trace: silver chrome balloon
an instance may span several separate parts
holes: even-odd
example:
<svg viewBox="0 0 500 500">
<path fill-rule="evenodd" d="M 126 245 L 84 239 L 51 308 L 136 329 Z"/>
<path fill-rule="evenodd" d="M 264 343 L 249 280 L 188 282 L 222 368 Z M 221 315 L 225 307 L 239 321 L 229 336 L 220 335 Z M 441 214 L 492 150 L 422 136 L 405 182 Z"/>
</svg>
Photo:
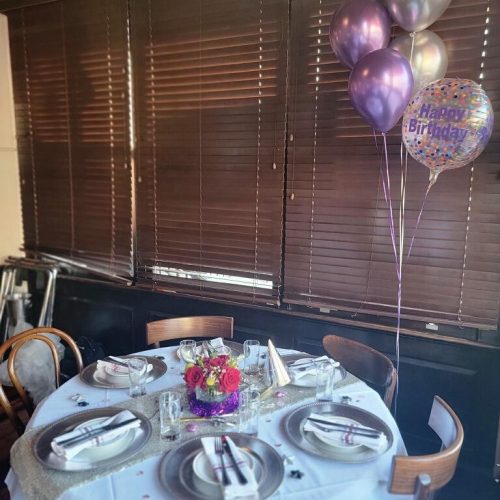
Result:
<svg viewBox="0 0 500 500">
<path fill-rule="evenodd" d="M 415 93 L 430 82 L 443 78 L 446 73 L 448 65 L 448 57 L 446 47 L 441 38 L 436 34 L 429 30 L 425 30 L 414 34 L 405 34 L 396 38 L 391 42 L 390 47 L 404 55 L 410 61 L 414 80 L 414 88 L 413 93 Z M 414 44 L 412 52 L 412 37 L 414 37 Z"/>
<path fill-rule="evenodd" d="M 448 7 L 452 0 L 385 0 L 385 4 L 394 21 L 405 30 L 409 32 L 419 32 L 425 29 L 435 22 L 444 12 Z"/>
</svg>

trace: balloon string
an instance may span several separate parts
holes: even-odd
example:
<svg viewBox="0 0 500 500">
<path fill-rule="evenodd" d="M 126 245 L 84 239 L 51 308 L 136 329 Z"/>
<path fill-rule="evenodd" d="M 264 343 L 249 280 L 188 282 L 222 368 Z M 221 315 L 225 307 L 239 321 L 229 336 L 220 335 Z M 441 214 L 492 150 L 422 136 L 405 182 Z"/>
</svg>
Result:
<svg viewBox="0 0 500 500">
<path fill-rule="evenodd" d="M 412 236 L 410 245 L 407 254 L 407 260 L 410 257 L 413 246 L 413 245 L 417 231 L 418 230 L 422 215 L 426 202 L 429 193 L 430 187 L 426 190 L 426 191 L 421 207 Z"/>
<path fill-rule="evenodd" d="M 385 167 L 386 165 L 385 174 L 386 178 L 383 181 L 383 185 L 384 195 L 386 203 L 389 207 L 389 221 L 391 240 L 393 251 L 395 257 L 398 280 L 400 279 L 399 264 L 398 254 L 396 246 L 396 242 L 394 222 L 394 216 L 392 202 L 390 179 L 387 145 L 386 138 L 386 134 L 382 133 L 384 141 L 385 161 Z"/>
</svg>

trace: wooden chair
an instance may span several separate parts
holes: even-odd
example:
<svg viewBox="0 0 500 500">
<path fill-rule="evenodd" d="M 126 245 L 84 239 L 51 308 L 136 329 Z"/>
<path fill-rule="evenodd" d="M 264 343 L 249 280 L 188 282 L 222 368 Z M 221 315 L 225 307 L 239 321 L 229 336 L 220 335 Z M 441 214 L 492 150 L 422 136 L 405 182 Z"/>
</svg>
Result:
<svg viewBox="0 0 500 500">
<path fill-rule="evenodd" d="M 378 351 L 362 343 L 334 335 L 328 335 L 323 338 L 323 345 L 329 356 L 340 362 L 345 369 L 357 377 L 361 379 L 378 390 L 381 394 L 387 407 L 391 409 L 392 401 L 397 379 L 397 373 L 390 359 Z"/>
<path fill-rule="evenodd" d="M 442 440 L 442 448 L 440 452 L 433 454 L 418 456 L 394 456 L 393 460 L 389 491 L 395 494 L 413 494 L 416 500 L 426 500 L 432 498 L 435 491 L 441 488 L 449 482 L 455 473 L 456 467 L 463 441 L 464 433 L 462 425 L 458 417 L 449 405 L 438 396 L 435 395 L 428 424 Z"/>
<path fill-rule="evenodd" d="M 216 316 L 195 316 L 193 317 L 184 317 L 167 319 L 151 322 L 147 324 L 147 344 L 150 345 L 154 344 L 156 348 L 160 347 L 160 341 L 170 340 L 183 338 L 206 337 L 222 337 L 228 339 L 233 339 L 233 330 L 234 320 L 232 317 Z"/>
<path fill-rule="evenodd" d="M 77 345 L 69 335 L 62 331 L 52 327 L 39 327 L 25 331 L 10 338 L 0 346 L 0 361 L 2 361 L 7 350 L 11 348 L 7 363 L 7 368 L 9 376 L 29 415 L 33 413 L 33 404 L 26 391 L 20 382 L 15 372 L 15 359 L 21 347 L 27 342 L 33 340 L 38 340 L 43 342 L 48 345 L 54 361 L 55 379 L 56 387 L 59 387 L 60 371 L 58 354 L 54 343 L 50 338 L 40 334 L 48 333 L 56 335 L 67 343 L 72 351 L 76 360 L 78 371 L 82 371 L 83 363 L 80 352 Z M 14 409 L 4 390 L 0 382 L 0 404 L 6 414 L 11 421 L 19 435 L 24 431 L 25 426 Z"/>
</svg>

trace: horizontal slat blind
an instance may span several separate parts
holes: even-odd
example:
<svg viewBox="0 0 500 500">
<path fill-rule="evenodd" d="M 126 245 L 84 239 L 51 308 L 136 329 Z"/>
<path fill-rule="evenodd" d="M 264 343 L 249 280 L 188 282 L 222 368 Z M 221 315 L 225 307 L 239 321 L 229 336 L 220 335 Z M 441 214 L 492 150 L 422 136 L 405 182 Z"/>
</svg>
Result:
<svg viewBox="0 0 500 500">
<path fill-rule="evenodd" d="M 137 136 L 137 171 L 138 269 L 140 282 L 196 294 L 248 299 L 276 303 L 280 283 L 285 124 L 286 55 L 288 16 L 288 2 L 284 0 L 189 0 L 181 2 L 160 0 L 136 1 L 132 2 L 131 15 Z"/>
<path fill-rule="evenodd" d="M 397 293 L 394 257 L 388 229 L 388 214 L 379 177 L 379 164 L 382 153 L 382 139 L 375 140 L 371 128 L 363 122 L 351 105 L 347 93 L 348 70 L 334 56 L 328 44 L 328 29 L 331 15 L 341 2 L 328 0 L 298 0 L 292 3 L 290 112 L 289 119 L 290 138 L 287 195 L 285 262 L 285 301 L 317 307 L 328 307 L 384 315 L 394 315 Z M 470 167 L 442 174 L 429 195 L 411 257 L 404 267 L 403 300 L 403 316 L 407 318 L 468 324 L 485 328 L 495 328 L 498 319 L 500 232 L 500 187 L 498 177 L 499 129 L 497 124 L 494 135 L 485 153 L 476 161 L 472 176 Z M 499 32 L 498 1 L 454 0 L 440 20 L 430 28 L 445 40 L 450 60 L 447 76 L 479 80 L 480 76 L 498 115 L 499 105 Z M 410 158 L 408 164 L 405 243 L 408 247 L 428 181 L 428 170 Z M 388 137 L 393 201 L 395 207 L 399 206 L 400 178 L 400 127 L 396 126 Z M 487 54 L 483 57 L 486 21 L 490 5 Z"/>
<path fill-rule="evenodd" d="M 119 0 L 67 0 L 8 12 L 10 33 L 22 191 L 25 248 L 65 257 L 97 267 L 105 271 L 129 276 L 133 273 L 132 256 L 131 179 L 129 164 L 128 125 L 127 6 Z"/>
</svg>

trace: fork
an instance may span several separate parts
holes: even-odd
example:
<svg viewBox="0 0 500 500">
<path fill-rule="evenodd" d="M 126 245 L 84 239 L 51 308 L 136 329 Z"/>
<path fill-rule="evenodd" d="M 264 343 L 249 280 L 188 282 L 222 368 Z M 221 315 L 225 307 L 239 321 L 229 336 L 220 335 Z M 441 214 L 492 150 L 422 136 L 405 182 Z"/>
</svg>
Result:
<svg viewBox="0 0 500 500">
<path fill-rule="evenodd" d="M 228 477 L 224 462 L 223 455 L 224 453 L 222 441 L 221 437 L 216 437 L 215 439 L 214 446 L 214 450 L 217 456 L 218 454 L 221 465 L 222 475 L 222 481 L 224 486 L 228 486 L 231 482 Z"/>
</svg>

